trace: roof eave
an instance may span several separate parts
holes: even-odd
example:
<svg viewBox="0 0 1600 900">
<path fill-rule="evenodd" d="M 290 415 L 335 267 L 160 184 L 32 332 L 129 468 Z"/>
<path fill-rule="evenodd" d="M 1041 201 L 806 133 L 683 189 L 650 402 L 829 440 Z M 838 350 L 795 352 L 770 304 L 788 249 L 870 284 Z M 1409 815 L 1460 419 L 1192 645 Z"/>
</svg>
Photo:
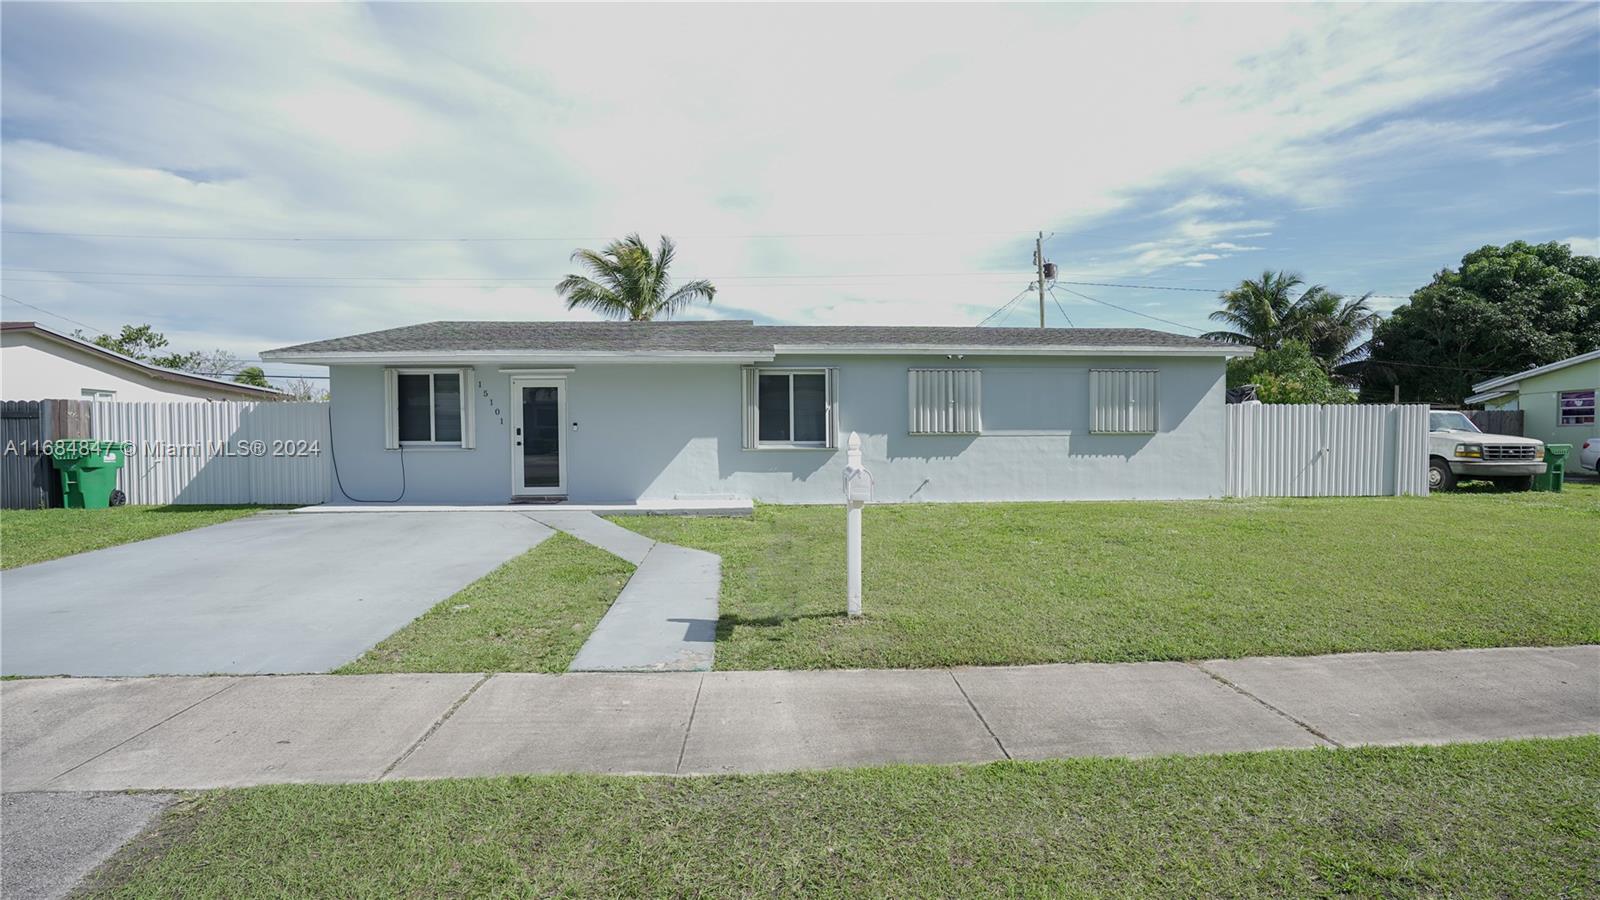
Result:
<svg viewBox="0 0 1600 900">
<path fill-rule="evenodd" d="M 34 333 L 57 344 L 86 352 L 157 380 L 263 399 L 279 399 L 285 396 L 283 392 L 270 388 L 263 388 L 152 365 L 145 362 L 33 323 L 26 323 L 29 327 L 19 327 L 22 323 L 7 323 L 6 332 Z"/>
<path fill-rule="evenodd" d="M 261 359 L 279 362 L 318 365 L 372 364 L 377 365 L 433 365 L 450 363 L 497 364 L 602 362 L 615 364 L 642 363 L 670 364 L 715 362 L 724 363 L 747 363 L 772 361 L 773 353 L 765 351 L 732 351 L 726 352 L 639 350 L 611 351 L 473 350 L 396 351 L 299 351 L 284 349 L 262 352 Z"/>
<path fill-rule="evenodd" d="M 1008 345 L 846 344 L 779 344 L 774 347 L 774 353 L 781 355 L 900 355 L 947 354 L 998 356 L 1230 356 L 1246 357 L 1254 354 L 1254 348 L 1230 346 L 1179 347 L 1095 345 L 1047 345 L 1025 346 Z"/>
<path fill-rule="evenodd" d="M 1594 350 L 1552 363 L 1520 372 L 1487 380 L 1473 385 L 1473 391 L 1484 392 L 1496 389 L 1509 387 L 1514 390 L 1520 380 L 1543 375 L 1568 367 L 1600 358 L 1600 350 Z"/>
</svg>

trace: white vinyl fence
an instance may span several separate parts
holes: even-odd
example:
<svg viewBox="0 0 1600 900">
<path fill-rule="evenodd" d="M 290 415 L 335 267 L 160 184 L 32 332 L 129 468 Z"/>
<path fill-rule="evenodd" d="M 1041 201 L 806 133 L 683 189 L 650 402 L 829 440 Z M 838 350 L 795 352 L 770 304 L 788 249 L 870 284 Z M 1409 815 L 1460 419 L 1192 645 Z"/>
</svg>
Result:
<svg viewBox="0 0 1600 900">
<path fill-rule="evenodd" d="M 91 432 L 94 439 L 121 441 L 130 445 L 127 460 L 117 482 L 130 504 L 313 504 L 327 500 L 330 477 L 327 403 L 301 402 L 132 402 L 94 401 Z"/>
<path fill-rule="evenodd" d="M 1428 407 L 1424 405 L 1287 405 L 1231 404 L 1226 407 L 1228 440 L 1227 495 L 1241 497 L 1285 496 L 1290 497 L 1326 496 L 1427 495 L 1427 463 Z"/>
</svg>

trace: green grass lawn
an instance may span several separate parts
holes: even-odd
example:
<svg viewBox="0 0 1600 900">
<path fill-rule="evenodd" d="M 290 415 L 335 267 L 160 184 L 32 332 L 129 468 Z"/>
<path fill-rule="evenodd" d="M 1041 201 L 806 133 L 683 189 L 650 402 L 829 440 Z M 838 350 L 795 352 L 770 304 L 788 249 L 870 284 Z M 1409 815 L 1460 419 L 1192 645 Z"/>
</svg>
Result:
<svg viewBox="0 0 1600 900">
<path fill-rule="evenodd" d="M 73 509 L 8 510 L 0 512 L 0 568 L 8 569 L 82 552 L 146 539 L 237 519 L 271 507 L 253 506 L 126 506 L 95 510 Z"/>
<path fill-rule="evenodd" d="M 1600 542 L 1600 486 L 1569 484 L 1563 494 L 1466 492 L 1427 497 L 881 506 L 865 510 L 864 621 L 844 619 L 844 514 L 841 507 L 759 507 L 751 519 L 632 517 L 615 521 L 654 538 L 721 554 L 724 566 L 716 665 L 720 669 L 891 667 L 1173 659 L 1600 642 L 1600 597 L 1595 578 Z"/>
<path fill-rule="evenodd" d="M 125 897 L 762 896 L 878 897 L 1033 896 L 1592 896 L 1600 866 L 1600 737 L 1430 747 L 1298 751 L 1142 760 L 1092 759 L 963 767 L 906 767 L 742 777 L 658 778 L 559 776 L 332 786 L 278 786 L 207 793 L 184 803 L 90 879 L 88 895 Z"/>
<path fill-rule="evenodd" d="M 440 603 L 354 661 L 335 671 L 340 674 L 405 672 L 563 672 L 628 579 L 633 569 L 627 562 L 559 532 L 526 553 L 510 561 Z"/>
</svg>

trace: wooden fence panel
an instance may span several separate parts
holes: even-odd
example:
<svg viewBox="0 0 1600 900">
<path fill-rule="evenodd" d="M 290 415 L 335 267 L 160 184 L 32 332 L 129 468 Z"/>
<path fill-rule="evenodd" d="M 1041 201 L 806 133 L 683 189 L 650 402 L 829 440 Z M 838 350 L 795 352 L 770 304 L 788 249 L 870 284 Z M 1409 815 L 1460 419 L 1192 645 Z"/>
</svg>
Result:
<svg viewBox="0 0 1600 900">
<path fill-rule="evenodd" d="M 36 509 L 57 505 L 53 498 L 59 494 L 58 482 L 49 458 L 44 449 L 50 438 L 47 426 L 51 418 L 53 401 L 5 401 L 0 404 L 0 488 L 0 509 Z"/>
<path fill-rule="evenodd" d="M 1498 434 L 1522 436 L 1524 427 L 1524 412 L 1520 410 L 1461 410 L 1481 431 L 1490 434 Z"/>
</svg>

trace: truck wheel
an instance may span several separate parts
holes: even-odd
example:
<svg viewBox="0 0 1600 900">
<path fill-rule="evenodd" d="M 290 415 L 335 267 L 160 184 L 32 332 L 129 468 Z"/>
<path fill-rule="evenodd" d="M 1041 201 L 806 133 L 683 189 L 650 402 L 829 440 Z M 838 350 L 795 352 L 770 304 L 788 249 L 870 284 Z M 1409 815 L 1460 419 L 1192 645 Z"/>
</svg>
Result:
<svg viewBox="0 0 1600 900">
<path fill-rule="evenodd" d="M 1533 476 L 1505 476 L 1492 479 L 1497 488 L 1504 491 L 1522 492 L 1531 490 L 1532 486 Z"/>
<path fill-rule="evenodd" d="M 1456 485 L 1456 476 L 1451 470 L 1447 461 L 1438 457 L 1429 457 L 1428 484 L 1430 489 L 1439 491 L 1450 490 Z"/>
</svg>

